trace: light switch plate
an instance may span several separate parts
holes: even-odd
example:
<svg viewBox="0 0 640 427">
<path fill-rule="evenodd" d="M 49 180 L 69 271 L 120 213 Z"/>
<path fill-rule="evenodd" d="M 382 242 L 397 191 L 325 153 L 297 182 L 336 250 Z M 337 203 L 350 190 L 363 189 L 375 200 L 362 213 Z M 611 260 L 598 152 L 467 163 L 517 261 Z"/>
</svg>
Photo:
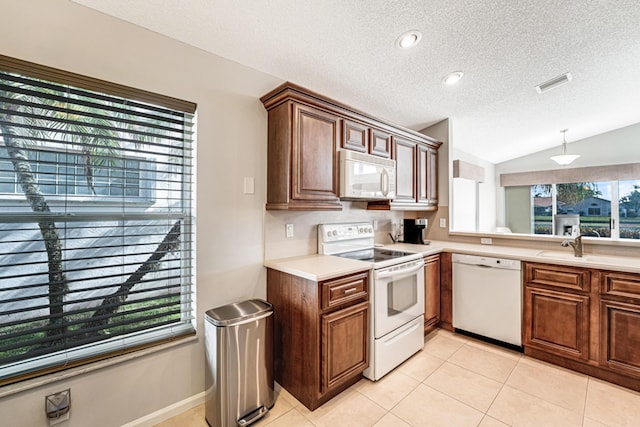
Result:
<svg viewBox="0 0 640 427">
<path fill-rule="evenodd" d="M 492 238 L 481 238 L 481 244 L 490 245 L 492 244 Z"/>
<path fill-rule="evenodd" d="M 244 177 L 244 183 L 243 181 L 244 187 L 244 194 L 254 194 L 255 192 L 255 181 L 254 177 Z"/>
<path fill-rule="evenodd" d="M 439 220 L 439 224 L 440 228 L 446 228 L 446 218 L 440 218 Z"/>
</svg>

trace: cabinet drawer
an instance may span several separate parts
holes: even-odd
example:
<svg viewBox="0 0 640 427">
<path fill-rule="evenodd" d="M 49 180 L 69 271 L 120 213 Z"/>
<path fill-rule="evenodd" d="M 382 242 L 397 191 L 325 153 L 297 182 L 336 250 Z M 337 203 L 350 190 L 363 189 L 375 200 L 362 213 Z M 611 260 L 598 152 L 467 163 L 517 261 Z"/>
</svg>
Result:
<svg viewBox="0 0 640 427">
<path fill-rule="evenodd" d="M 564 266 L 529 263 L 525 263 L 525 282 L 529 284 L 544 285 L 564 289 L 568 289 L 589 292 L 590 286 L 590 271 L 583 269 Z"/>
<path fill-rule="evenodd" d="M 326 309 L 342 305 L 349 302 L 368 298 L 368 271 L 356 274 L 326 281 L 321 283 L 321 308 Z"/>
<path fill-rule="evenodd" d="M 631 298 L 640 299 L 640 275 L 611 272 L 602 272 L 600 282 L 601 289 L 600 290 L 602 294 Z"/>
</svg>

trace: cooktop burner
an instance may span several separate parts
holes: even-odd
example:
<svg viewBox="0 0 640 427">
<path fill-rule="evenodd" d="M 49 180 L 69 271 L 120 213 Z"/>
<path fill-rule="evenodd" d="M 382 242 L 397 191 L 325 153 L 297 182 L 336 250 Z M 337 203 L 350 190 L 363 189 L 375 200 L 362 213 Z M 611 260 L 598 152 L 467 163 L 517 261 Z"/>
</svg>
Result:
<svg viewBox="0 0 640 427">
<path fill-rule="evenodd" d="M 407 256 L 415 255 L 415 254 L 407 252 L 375 248 L 369 248 L 371 249 L 366 249 L 336 254 L 334 255 L 357 260 L 377 263 L 378 262 L 384 261 Z"/>
</svg>

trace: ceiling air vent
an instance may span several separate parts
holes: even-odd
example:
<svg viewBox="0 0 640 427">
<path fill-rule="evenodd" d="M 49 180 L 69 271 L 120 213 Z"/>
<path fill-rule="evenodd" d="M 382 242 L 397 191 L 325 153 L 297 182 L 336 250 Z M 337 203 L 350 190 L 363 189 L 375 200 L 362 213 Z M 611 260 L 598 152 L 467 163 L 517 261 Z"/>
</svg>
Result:
<svg viewBox="0 0 640 427">
<path fill-rule="evenodd" d="M 572 79 L 571 73 L 566 73 L 549 80 L 536 86 L 535 87 L 538 93 L 542 94 L 542 93 L 570 82 Z"/>
</svg>

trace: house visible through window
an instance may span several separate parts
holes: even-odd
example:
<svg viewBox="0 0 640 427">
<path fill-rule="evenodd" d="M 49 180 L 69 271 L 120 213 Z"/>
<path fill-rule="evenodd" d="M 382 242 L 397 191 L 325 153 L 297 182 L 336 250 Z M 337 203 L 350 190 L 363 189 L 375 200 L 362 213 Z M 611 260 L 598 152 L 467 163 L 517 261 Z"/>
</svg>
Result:
<svg viewBox="0 0 640 427">
<path fill-rule="evenodd" d="M 138 349 L 195 332 L 192 296 L 194 284 L 193 139 L 195 104 L 0 56 L 0 385 Z"/>
<path fill-rule="evenodd" d="M 531 234 L 547 234 L 564 235 L 578 232 L 584 236 L 600 238 L 640 239 L 640 180 L 631 180 L 546 184 L 541 184 L 524 187 L 511 187 L 505 193 L 506 203 L 511 209 L 524 203 L 530 203 Z M 507 220 L 517 232 L 529 232 L 527 225 L 517 227 L 512 225 L 518 218 L 507 216 Z M 522 189 L 530 194 L 529 202 L 518 196 Z"/>
</svg>

